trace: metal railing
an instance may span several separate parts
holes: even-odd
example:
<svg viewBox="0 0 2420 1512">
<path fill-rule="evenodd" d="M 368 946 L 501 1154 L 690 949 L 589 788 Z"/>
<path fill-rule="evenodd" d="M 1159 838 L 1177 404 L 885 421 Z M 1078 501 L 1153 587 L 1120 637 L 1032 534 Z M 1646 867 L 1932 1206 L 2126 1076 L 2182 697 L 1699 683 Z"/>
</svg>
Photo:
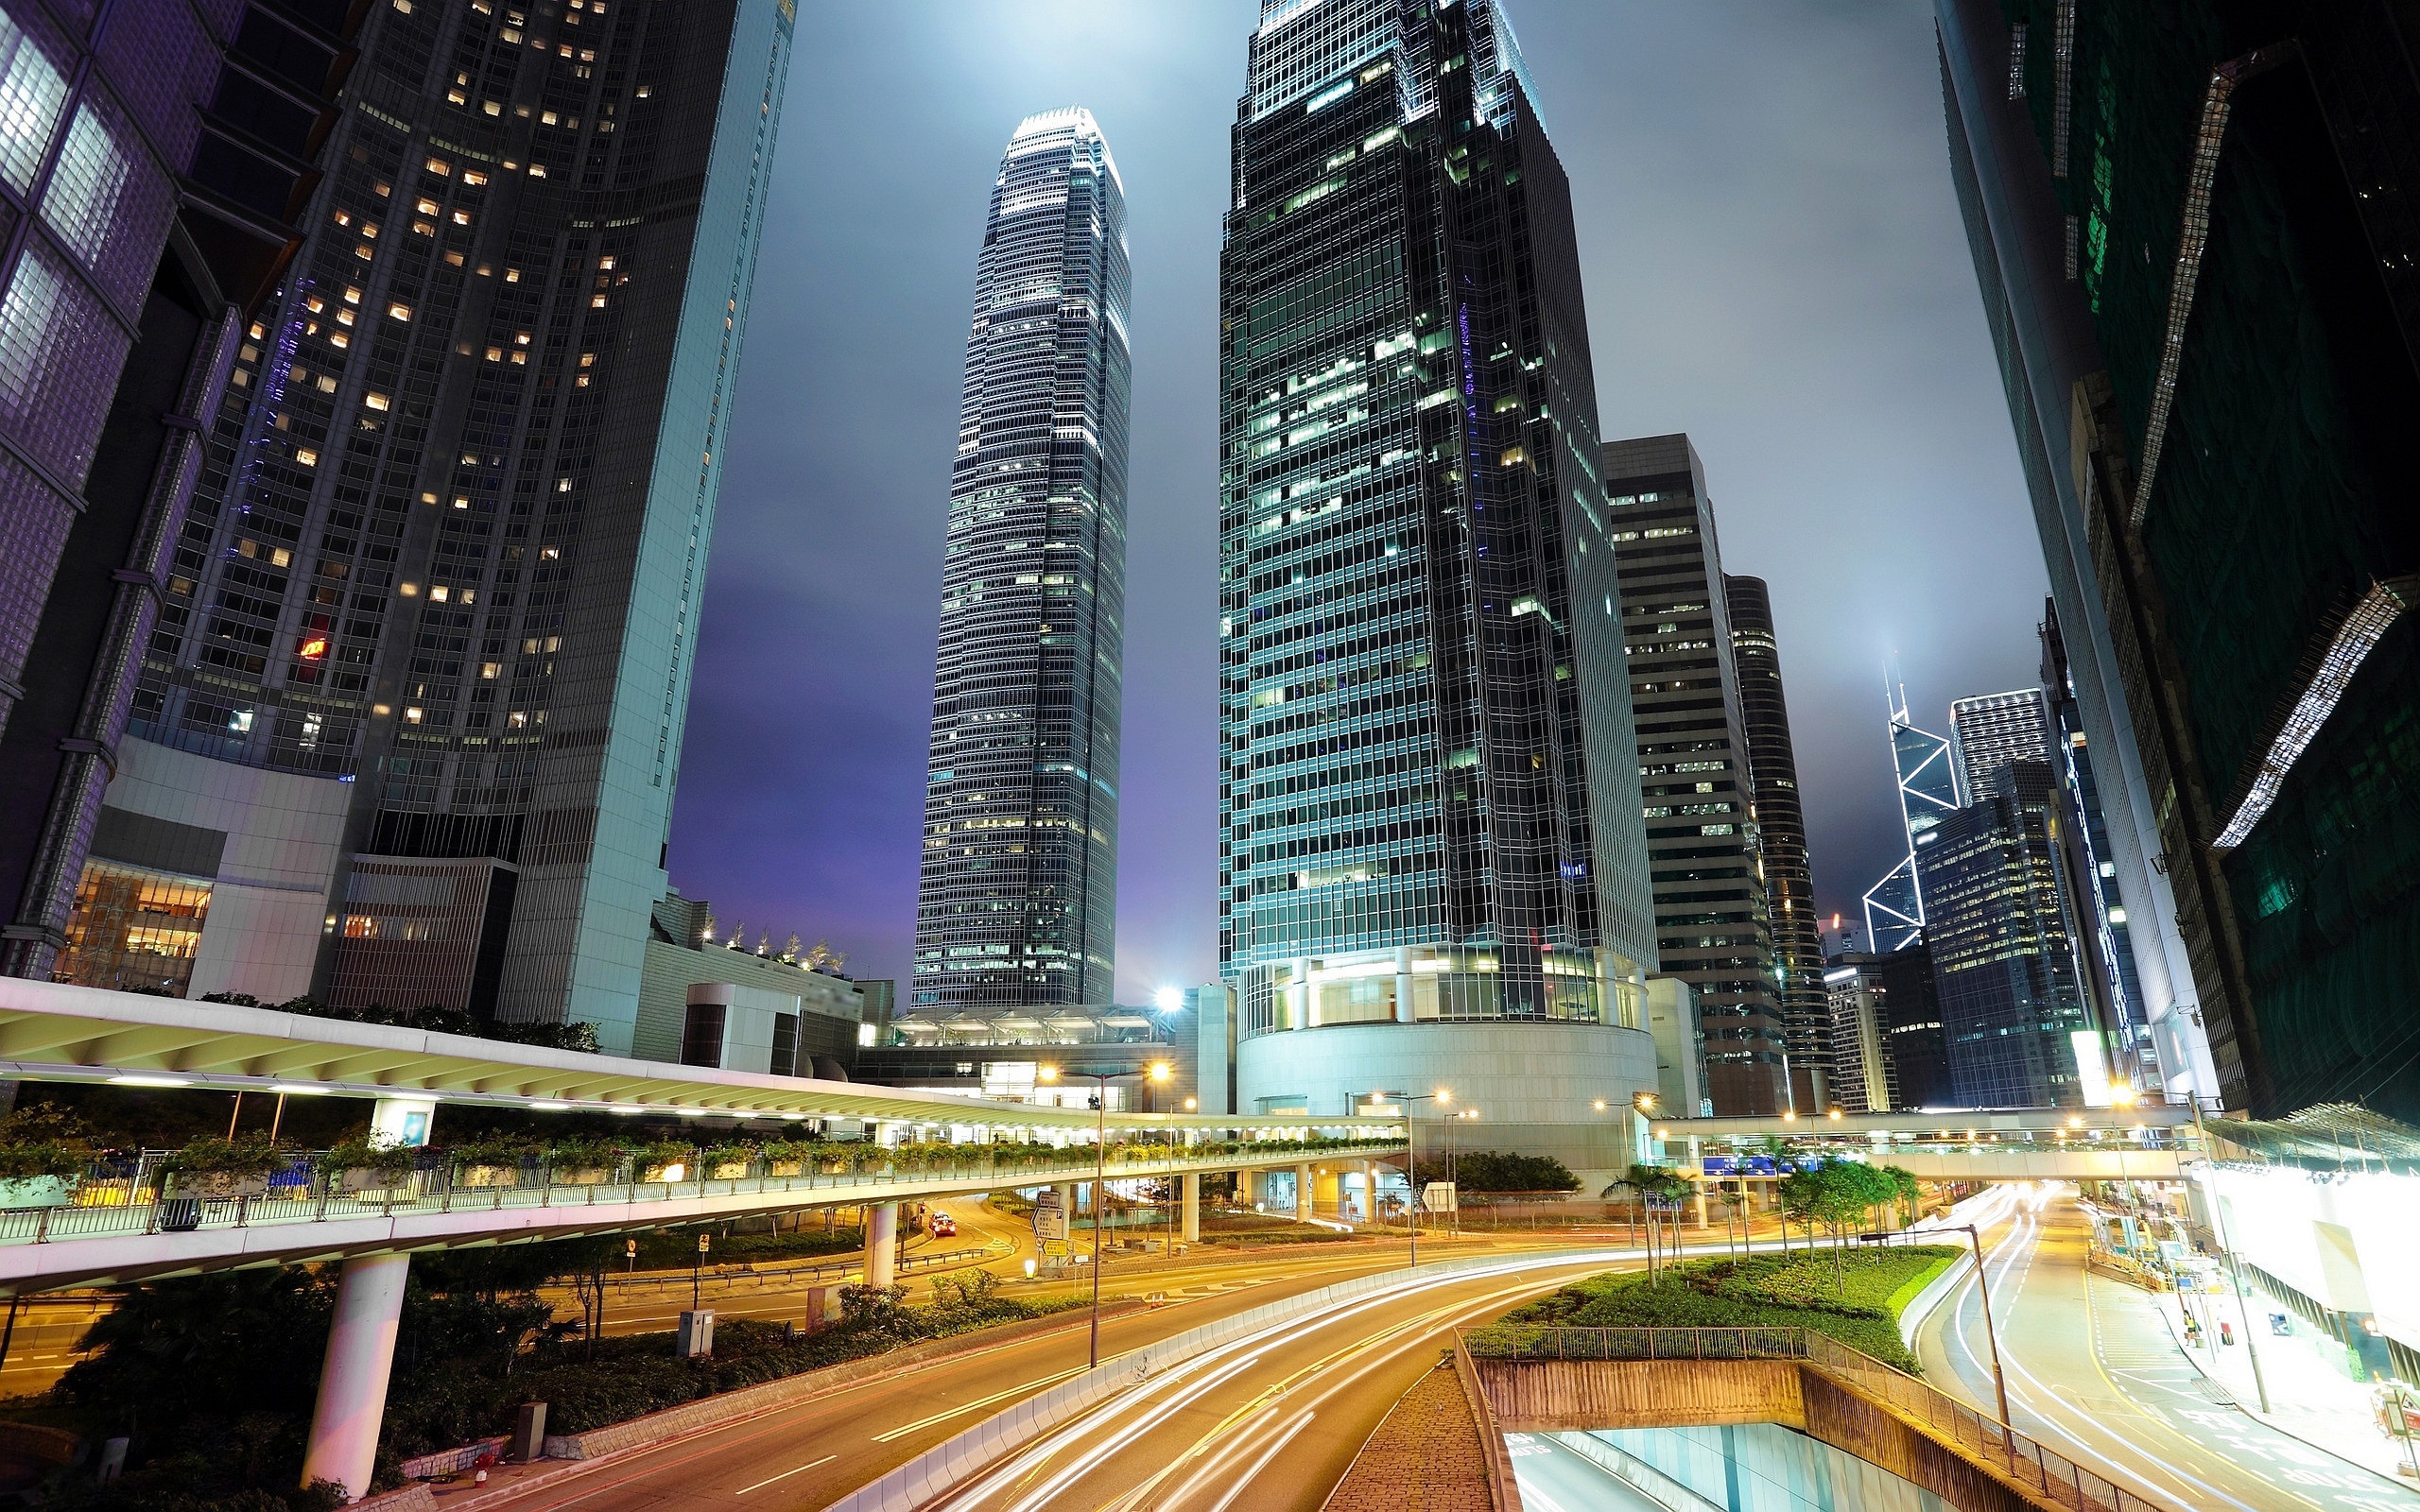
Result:
<svg viewBox="0 0 2420 1512">
<path fill-rule="evenodd" d="M 2169 1512 L 2162 1503 L 2152 1503 L 1936 1388 L 1820 1332 L 1795 1328 L 1667 1328 L 1614 1329 L 1496 1325 L 1464 1332 L 1464 1346 L 1476 1360 L 1613 1362 L 1791 1359 L 1813 1365 L 1858 1393 L 1932 1430 L 1967 1455 L 2062 1507 L 2081 1512 Z"/>
<path fill-rule="evenodd" d="M 900 1165 L 775 1175 L 773 1160 L 748 1161 L 749 1175 L 663 1179 L 669 1170 L 625 1161 L 608 1170 L 591 1162 L 557 1167 L 534 1160 L 514 1166 L 473 1165 L 426 1151 L 412 1170 L 384 1173 L 385 1185 L 364 1185 L 364 1173 L 326 1168 L 324 1154 L 296 1154 L 276 1173 L 211 1190 L 166 1193 L 173 1151 L 110 1159 L 62 1189 L 58 1203 L 0 1210 L 0 1246 L 356 1219 L 675 1201 L 753 1195 L 841 1201 L 885 1188 L 978 1190 L 1091 1178 L 1097 1167 L 1089 1146 L 1069 1146 L 1063 1158 L 1023 1155 L 949 1162 L 922 1152 Z M 1402 1142 L 1267 1142 L 1276 1148 L 1175 1151 L 1121 1150 L 1104 1167 L 1108 1180 L 1141 1179 L 1340 1155 L 1357 1159 L 1402 1151 Z M 230 1185 L 262 1187 L 251 1193 L 230 1191 Z"/>
</svg>

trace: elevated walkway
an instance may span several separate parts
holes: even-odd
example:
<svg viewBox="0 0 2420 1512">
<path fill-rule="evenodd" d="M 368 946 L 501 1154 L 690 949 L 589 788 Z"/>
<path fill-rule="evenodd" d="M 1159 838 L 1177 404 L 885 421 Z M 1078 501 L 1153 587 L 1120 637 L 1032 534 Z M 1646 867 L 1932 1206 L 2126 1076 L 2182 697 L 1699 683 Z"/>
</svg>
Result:
<svg viewBox="0 0 2420 1512">
<path fill-rule="evenodd" d="M 1506 1434 L 1762 1423 L 1786 1426 L 1898 1476 L 1962 1512 L 2166 1512 L 2105 1478 L 1923 1383 L 1821 1334 L 1795 1329 L 1580 1329 L 1498 1326 L 1463 1334 L 1488 1412 Z"/>
<path fill-rule="evenodd" d="M 191 1208 L 152 1200 L 147 1192 L 123 1206 L 62 1207 L 0 1212 L 0 1295 L 136 1281 L 249 1266 L 321 1263 L 361 1256 L 553 1239 L 832 1206 L 878 1206 L 1092 1179 L 1096 1165 L 1090 1146 L 1039 1147 L 1035 1158 L 1009 1163 L 986 1160 L 910 1173 L 879 1172 L 707 1179 L 462 1188 L 441 1171 L 417 1172 L 409 1185 L 346 1195 L 194 1199 Z M 1278 1145 L 1266 1154 L 1172 1146 L 1173 1159 L 1113 1160 L 1105 1166 L 1109 1181 L 1384 1159 L 1405 1153 L 1402 1143 L 1373 1142 L 1311 1152 Z M 190 1230 L 169 1228 L 182 1215 L 195 1221 Z"/>
<path fill-rule="evenodd" d="M 1900 1167 L 1924 1179 L 1978 1182 L 2055 1180 L 2176 1179 L 2205 1152 L 2191 1107 L 2162 1104 L 2085 1109 L 1940 1110 L 1809 1118 L 1750 1116 L 1660 1120 L 1650 1128 L 1668 1155 L 1707 1179 L 1773 1179 L 1793 1156 L 1841 1156 Z"/>
</svg>

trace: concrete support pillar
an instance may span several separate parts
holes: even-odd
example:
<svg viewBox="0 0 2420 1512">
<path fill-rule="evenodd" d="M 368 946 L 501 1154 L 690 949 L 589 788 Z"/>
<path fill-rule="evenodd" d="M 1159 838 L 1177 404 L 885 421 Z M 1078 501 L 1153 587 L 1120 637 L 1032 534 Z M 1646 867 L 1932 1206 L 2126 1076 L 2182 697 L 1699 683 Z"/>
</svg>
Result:
<svg viewBox="0 0 2420 1512">
<path fill-rule="evenodd" d="M 886 1288 L 894 1284 L 899 1212 L 899 1203 L 873 1204 L 867 1208 L 865 1263 L 866 1283 L 871 1286 Z"/>
<path fill-rule="evenodd" d="M 1180 1236 L 1184 1243 L 1193 1244 L 1200 1242 L 1201 1203 L 1201 1176 L 1198 1174 L 1187 1174 L 1183 1178 Z"/>
<path fill-rule="evenodd" d="M 1291 964 L 1290 982 L 1286 989 L 1288 1005 L 1286 1028 L 1295 1030 L 1310 1026 L 1310 1008 L 1312 1000 L 1308 984 L 1309 962 L 1307 958 L 1296 958 Z"/>
<path fill-rule="evenodd" d="M 1300 1220 L 1306 1220 L 1312 1215 L 1313 1210 L 1314 1190 L 1312 1167 L 1306 1163 L 1295 1166 L 1296 1217 Z"/>
<path fill-rule="evenodd" d="M 302 1475 L 303 1486 L 323 1479 L 341 1486 L 346 1502 L 360 1500 L 370 1489 L 408 1270 L 408 1254 L 361 1256 L 344 1262 Z"/>
<path fill-rule="evenodd" d="M 436 1101 L 426 1098 L 382 1097 L 374 1100 L 371 1125 L 371 1136 L 374 1143 L 420 1147 L 427 1143 L 432 1131 Z"/>
<path fill-rule="evenodd" d="M 1399 946 L 1394 953 L 1394 981 L 1395 985 L 1394 1018 L 1397 1022 L 1408 1023 L 1413 1022 L 1413 976 L 1410 948 Z"/>
<path fill-rule="evenodd" d="M 1365 1161 L 1363 1165 L 1364 1186 L 1364 1201 L 1363 1221 L 1374 1224 L 1379 1220 L 1380 1188 L 1382 1167 L 1375 1161 Z"/>
</svg>

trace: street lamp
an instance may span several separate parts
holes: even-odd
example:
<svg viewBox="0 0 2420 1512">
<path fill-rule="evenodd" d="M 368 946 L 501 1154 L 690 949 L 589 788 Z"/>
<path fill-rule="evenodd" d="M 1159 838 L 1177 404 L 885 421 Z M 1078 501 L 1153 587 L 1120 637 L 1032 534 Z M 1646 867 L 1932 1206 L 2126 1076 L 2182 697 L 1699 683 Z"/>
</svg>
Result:
<svg viewBox="0 0 2420 1512">
<path fill-rule="evenodd" d="M 1091 1261 L 1092 1281 L 1089 1365 L 1098 1367 L 1102 1241 L 1105 1185 L 1105 1116 L 1107 1081 L 1119 1073 L 1085 1070 L 1064 1073 L 1058 1066 L 1046 1064 L 1036 1071 L 1039 1080 L 1056 1083 L 1063 1074 L 1096 1080 L 1098 1088 L 1093 1103 L 1097 1113 L 1096 1144 L 1096 1178 L 1093 1188 L 1093 1242 Z M 1164 1084 L 1171 1078 L 1171 1069 L 1167 1062 L 1153 1062 L 1144 1074 L 1153 1084 Z"/>
<path fill-rule="evenodd" d="M 1407 1177 L 1409 1198 L 1407 1213 L 1410 1246 L 1409 1266 L 1417 1269 L 1418 1215 L 1422 1205 L 1422 1192 L 1417 1173 L 1416 1145 L 1417 1120 L 1412 1116 L 1410 1103 L 1432 1100 L 1442 1108 L 1451 1106 L 1452 1094 L 1449 1089 L 1440 1087 L 1433 1093 L 1397 1096 L 1392 1099 L 1404 1104 L 1407 1131 Z"/>
<path fill-rule="evenodd" d="M 2013 1431 L 2005 1382 L 1989 1297 L 1988 1271 L 1976 1225 L 1935 1225 L 1927 1232 L 1967 1232 L 1976 1258 L 1978 1280 L 1995 1379 L 1999 1418 L 2003 1428 L 2005 1449 L 2014 1457 Z M 1893 1237 L 1890 1233 L 1877 1232 L 1858 1236 L 1863 1243 L 1886 1244 Z M 1905 1228 L 1899 1232 L 1902 1237 L 1913 1236 L 1920 1230 Z"/>
</svg>

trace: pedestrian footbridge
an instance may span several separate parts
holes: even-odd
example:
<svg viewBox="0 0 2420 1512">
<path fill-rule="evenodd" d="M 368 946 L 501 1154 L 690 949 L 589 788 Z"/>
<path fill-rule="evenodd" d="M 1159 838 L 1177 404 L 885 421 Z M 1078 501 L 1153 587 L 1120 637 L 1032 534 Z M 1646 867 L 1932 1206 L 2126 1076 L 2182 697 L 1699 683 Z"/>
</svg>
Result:
<svg viewBox="0 0 2420 1512">
<path fill-rule="evenodd" d="M 1901 1167 L 1920 1178 L 1944 1181 L 2143 1180 L 2182 1178 L 2188 1165 L 2206 1157 L 2192 1108 L 2161 1104 L 2086 1109 L 1941 1110 L 1881 1114 L 1838 1114 L 1827 1117 L 1711 1117 L 1656 1121 L 1650 1130 L 1668 1155 L 1710 1181 L 1773 1179 L 1788 1173 L 1799 1160 L 1845 1158 Z"/>
</svg>

